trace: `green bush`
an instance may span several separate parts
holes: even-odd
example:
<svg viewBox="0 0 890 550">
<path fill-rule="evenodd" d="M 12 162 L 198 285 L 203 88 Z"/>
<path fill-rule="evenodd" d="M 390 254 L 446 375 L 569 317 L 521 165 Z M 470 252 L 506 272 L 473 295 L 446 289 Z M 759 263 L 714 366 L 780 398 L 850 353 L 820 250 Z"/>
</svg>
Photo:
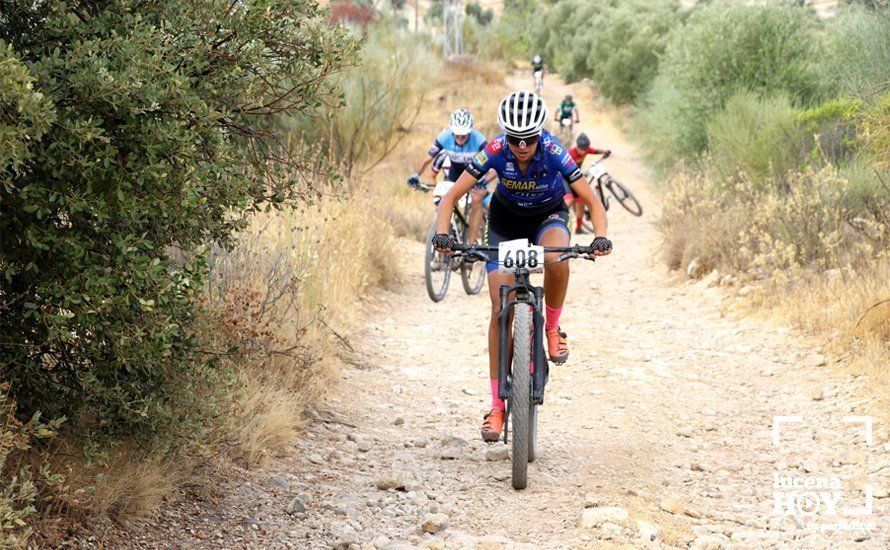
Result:
<svg viewBox="0 0 890 550">
<path fill-rule="evenodd" d="M 709 121 L 707 130 L 710 158 L 709 166 L 725 181 L 732 182 L 741 172 L 756 183 L 781 178 L 798 164 L 806 159 L 804 137 L 798 122 L 798 114 L 785 94 L 778 94 L 764 99 L 751 92 L 743 92 L 731 97 L 723 110 L 719 112 Z"/>
<path fill-rule="evenodd" d="M 823 63 L 823 70 L 838 92 L 860 98 L 871 97 L 885 90 L 890 83 L 890 9 L 871 10 L 856 6 L 841 7 L 838 16 L 828 21 L 826 31 L 826 52 Z"/>
<path fill-rule="evenodd" d="M 648 87 L 656 73 L 659 56 L 663 53 L 669 31 L 683 20 L 677 0 L 640 0 L 622 1 L 612 0 L 593 3 L 580 0 L 569 0 L 558 4 L 545 12 L 534 25 L 531 35 L 532 50 L 544 56 L 545 60 L 569 82 L 590 78 L 595 81 L 606 99 L 618 104 L 631 102 Z"/>
<path fill-rule="evenodd" d="M 615 104 L 632 103 L 649 88 L 657 73 L 659 57 L 664 53 L 670 31 L 676 26 L 682 24 L 682 14 L 679 3 L 675 0 L 634 0 L 607 7 L 588 26 L 591 46 L 587 60 L 587 66 L 604 97 Z"/>
<path fill-rule="evenodd" d="M 677 156 L 690 157 L 704 150 L 707 144 L 707 128 L 710 118 L 722 109 L 728 100 L 737 93 L 745 90 L 762 94 L 784 93 L 796 105 L 804 105 L 820 97 L 824 91 L 813 61 L 820 57 L 815 32 L 816 17 L 806 10 L 788 5 L 770 4 L 747 6 L 731 6 L 711 5 L 695 10 L 686 24 L 673 32 L 659 67 L 659 73 L 645 99 L 641 119 L 649 134 L 662 134 L 651 145 L 653 149 L 666 147 L 667 151 L 660 151 L 662 160 Z"/>
<path fill-rule="evenodd" d="M 206 274 L 204 245 L 211 241 L 228 242 L 254 208 L 297 201 L 307 193 L 296 164 L 273 130 L 279 112 L 311 112 L 328 93 L 326 77 L 352 54 L 352 44 L 340 30 L 329 27 L 324 13 L 311 0 L 229 3 L 214 0 L 72 3 L 19 0 L 0 3 L 0 141 L 0 315 L 0 380 L 8 380 L 22 419 L 39 410 L 48 418 L 67 416 L 92 421 L 97 429 L 110 434 L 131 434 L 140 440 L 171 425 L 173 400 L 189 389 L 190 380 L 213 365 L 196 347 L 195 304 Z"/>
<path fill-rule="evenodd" d="M 534 21 L 527 19 L 524 26 L 529 29 L 529 53 L 541 55 L 551 70 L 556 70 L 569 82 L 592 76 L 587 68 L 587 56 L 592 45 L 590 25 L 595 15 L 607 5 L 612 4 L 615 0 L 604 2 L 586 2 L 579 0 L 569 0 L 558 3 L 548 10 L 533 13 Z"/>
</svg>

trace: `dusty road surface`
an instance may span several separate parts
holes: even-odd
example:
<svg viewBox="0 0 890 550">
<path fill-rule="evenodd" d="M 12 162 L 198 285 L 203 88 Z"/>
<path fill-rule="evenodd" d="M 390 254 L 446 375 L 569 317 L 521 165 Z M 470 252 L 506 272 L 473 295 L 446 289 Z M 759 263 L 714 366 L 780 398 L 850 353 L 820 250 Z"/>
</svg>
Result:
<svg viewBox="0 0 890 550">
<path fill-rule="evenodd" d="M 398 292 L 375 297 L 365 331 L 352 339 L 359 351 L 355 366 L 344 368 L 342 381 L 290 454 L 221 488 L 221 498 L 172 513 L 129 542 L 139 546 L 313 548 L 623 548 L 646 547 L 741 548 L 887 548 L 890 543 L 890 464 L 887 426 L 875 421 L 868 440 L 866 418 L 880 413 L 863 392 L 864 381 L 829 365 L 818 349 L 788 329 L 726 314 L 739 288 L 718 284 L 713 276 L 691 284 L 668 272 L 661 259 L 653 183 L 635 148 L 595 106 L 591 93 L 578 86 L 571 88 L 580 101 L 582 125 L 595 146 L 613 149 L 607 168 L 639 196 L 646 212 L 641 219 L 612 208 L 609 221 L 615 252 L 597 263 L 573 262 L 568 303 L 561 322 L 569 337 L 571 356 L 566 365 L 553 368 L 539 424 L 539 460 L 530 466 L 528 489 L 517 493 L 509 485 L 510 464 L 502 445 L 488 446 L 479 439 L 479 425 L 489 403 L 485 332 L 488 310 L 487 296 L 466 296 L 455 279 L 444 302 L 431 304 L 423 288 L 422 245 L 406 240 L 400 258 L 409 276 Z M 548 77 L 544 95 L 553 109 L 569 88 Z M 773 430 L 776 416 L 793 417 Z M 517 75 L 509 84 L 529 85 Z"/>
</svg>

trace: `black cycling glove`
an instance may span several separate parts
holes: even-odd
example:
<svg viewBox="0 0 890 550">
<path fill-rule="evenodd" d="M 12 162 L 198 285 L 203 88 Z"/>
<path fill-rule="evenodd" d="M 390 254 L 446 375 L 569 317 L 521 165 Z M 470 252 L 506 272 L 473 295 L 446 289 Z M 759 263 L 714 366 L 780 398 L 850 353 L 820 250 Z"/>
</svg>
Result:
<svg viewBox="0 0 890 550">
<path fill-rule="evenodd" d="M 407 183 L 408 186 L 415 187 L 420 183 L 419 174 L 415 173 L 408 178 Z"/>
<path fill-rule="evenodd" d="M 447 234 L 440 234 L 435 235 L 431 241 L 434 247 L 441 249 L 452 249 L 457 243 L 455 239 L 451 236 Z"/>
<path fill-rule="evenodd" d="M 609 252 L 612 248 L 612 244 L 610 240 L 606 237 L 598 236 L 592 242 L 591 246 L 595 251 L 604 252 Z"/>
</svg>

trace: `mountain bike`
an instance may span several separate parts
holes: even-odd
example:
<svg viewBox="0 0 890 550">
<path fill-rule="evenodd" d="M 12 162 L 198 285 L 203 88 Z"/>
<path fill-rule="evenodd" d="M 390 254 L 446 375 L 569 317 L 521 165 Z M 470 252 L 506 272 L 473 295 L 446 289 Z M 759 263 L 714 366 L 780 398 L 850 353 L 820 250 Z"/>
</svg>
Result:
<svg viewBox="0 0 890 550">
<path fill-rule="evenodd" d="M 430 243 L 437 232 L 435 218 L 428 230 L 426 242 L 424 273 L 428 295 L 435 302 L 441 301 L 446 295 L 452 271 L 460 271 L 463 288 L 468 295 L 478 294 L 484 285 L 486 271 L 484 266 L 471 262 L 464 262 L 457 258 L 437 251 Z M 469 222 L 472 206 L 469 194 L 463 196 L 454 207 L 450 230 L 451 236 L 461 243 L 467 242 L 469 230 Z M 444 181 L 437 183 L 435 187 L 421 183 L 415 186 L 417 190 L 434 193 L 434 203 L 437 207 L 442 198 L 453 185 L 453 182 Z M 482 229 L 486 226 L 487 213 L 483 213 Z"/>
<path fill-rule="evenodd" d="M 502 242 L 499 247 L 458 244 L 453 248 L 455 257 L 461 257 L 464 262 L 487 262 L 491 260 L 487 253 L 499 252 L 499 268 L 504 273 L 512 273 L 516 280 L 510 285 L 504 284 L 499 288 L 500 310 L 498 317 L 498 351 L 499 397 L 506 401 L 507 407 L 503 431 L 504 444 L 510 443 L 509 426 L 512 421 L 512 487 L 518 491 L 527 487 L 528 463 L 533 462 L 537 455 L 537 439 L 538 407 L 543 404 L 544 390 L 549 376 L 549 364 L 546 358 L 544 341 L 543 288 L 530 283 L 530 273 L 543 271 L 546 253 L 560 253 L 553 264 L 575 258 L 593 259 L 591 246 L 577 246 L 559 247 L 529 245 L 526 239 Z"/>
<path fill-rule="evenodd" d="M 572 117 L 561 118 L 557 121 L 559 125 L 557 129 L 557 136 L 560 142 L 566 147 L 570 147 L 574 139 L 574 132 L 573 127 L 574 121 Z"/>
<path fill-rule="evenodd" d="M 595 189 L 606 210 L 609 210 L 609 199 L 604 192 L 602 188 L 606 188 L 623 207 L 633 215 L 638 217 L 642 215 L 643 210 L 638 200 L 628 188 L 609 174 L 601 163 L 610 155 L 604 155 L 589 167 L 586 174 L 589 182 Z"/>
</svg>

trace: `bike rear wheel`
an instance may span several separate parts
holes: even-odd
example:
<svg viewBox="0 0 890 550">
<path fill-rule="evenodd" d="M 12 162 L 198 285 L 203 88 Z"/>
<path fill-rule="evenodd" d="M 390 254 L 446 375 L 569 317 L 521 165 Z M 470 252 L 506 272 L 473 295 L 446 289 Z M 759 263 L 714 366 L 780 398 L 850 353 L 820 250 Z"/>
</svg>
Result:
<svg viewBox="0 0 890 550">
<path fill-rule="evenodd" d="M 514 489 L 521 490 L 527 488 L 527 480 L 530 444 L 530 412 L 533 407 L 530 398 L 531 379 L 530 375 L 531 355 L 532 311 L 527 304 L 515 305 L 513 327 L 513 356 L 509 400 L 510 418 L 512 425 L 512 485 Z"/>
<path fill-rule="evenodd" d="M 617 180 L 610 177 L 606 185 L 612 194 L 626 210 L 633 215 L 638 217 L 642 215 L 642 207 L 637 199 L 630 190 Z"/>
<path fill-rule="evenodd" d="M 431 300 L 435 302 L 439 302 L 445 297 L 450 279 L 451 273 L 451 257 L 445 254 L 438 252 L 432 244 L 432 240 L 436 233 L 436 221 L 431 224 L 427 235 L 425 257 L 425 278 L 428 294 Z"/>
</svg>

